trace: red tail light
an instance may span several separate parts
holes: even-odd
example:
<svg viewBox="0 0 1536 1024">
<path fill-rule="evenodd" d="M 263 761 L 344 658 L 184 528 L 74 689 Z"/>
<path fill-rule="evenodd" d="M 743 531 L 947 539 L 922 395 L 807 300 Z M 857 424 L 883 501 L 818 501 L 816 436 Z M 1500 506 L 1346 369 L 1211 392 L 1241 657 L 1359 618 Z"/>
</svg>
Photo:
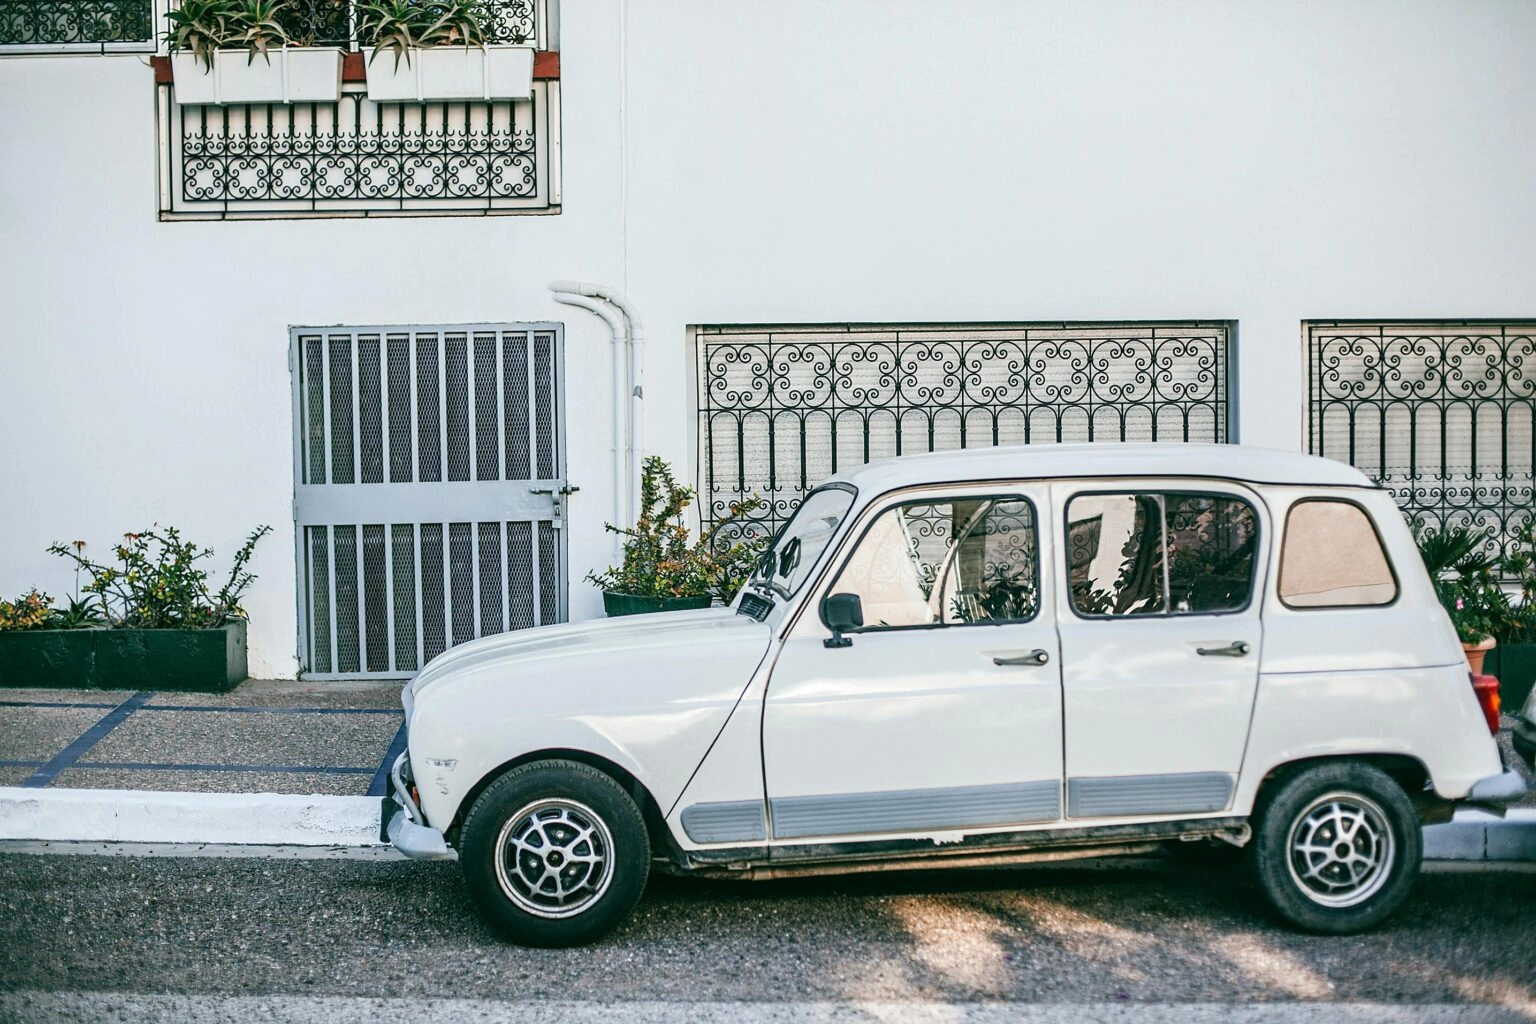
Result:
<svg viewBox="0 0 1536 1024">
<path fill-rule="evenodd" d="M 1500 726 L 1500 709 L 1499 682 L 1497 678 L 1489 675 L 1471 675 L 1471 682 L 1491 734 L 1497 734 Z"/>
</svg>

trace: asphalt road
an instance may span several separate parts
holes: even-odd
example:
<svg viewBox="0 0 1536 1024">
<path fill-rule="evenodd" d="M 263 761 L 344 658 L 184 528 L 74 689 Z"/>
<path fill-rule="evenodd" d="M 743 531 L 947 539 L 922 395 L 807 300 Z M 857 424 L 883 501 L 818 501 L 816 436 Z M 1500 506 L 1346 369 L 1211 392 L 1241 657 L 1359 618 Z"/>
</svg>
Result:
<svg viewBox="0 0 1536 1024">
<path fill-rule="evenodd" d="M 1031 1003 L 1040 1021 L 1076 1006 L 1128 1021 L 1115 1007 L 1184 1006 L 1173 1019 L 1197 1020 L 1197 1005 L 1217 1004 L 1212 1020 L 1235 1021 L 1220 1005 L 1261 1001 L 1297 1010 L 1318 1002 L 1401 1010 L 1403 1015 L 1329 1019 L 1536 1020 L 1536 872 L 1455 870 L 1426 873 L 1408 905 L 1384 927 L 1363 938 L 1325 938 L 1296 934 L 1273 923 L 1239 869 L 1198 869 L 1152 859 L 1105 869 L 1082 866 L 745 883 L 656 878 L 629 924 L 601 945 L 567 951 L 522 950 L 503 943 L 479 922 L 467 900 L 456 864 L 373 861 L 10 855 L 0 855 L 0 1019 L 253 1019 L 254 1005 L 300 1007 L 293 1019 L 374 1019 L 381 1006 L 422 1008 L 427 997 L 551 1001 L 563 1006 L 606 1004 L 604 1020 L 645 1019 L 644 1007 L 705 1007 L 746 1001 L 723 1020 L 785 1019 L 773 1009 L 888 1004 L 904 1007 L 971 1006 L 965 1013 L 934 1020 L 989 1019 L 997 1001 Z M 408 1002 L 384 1005 L 317 997 L 400 997 Z M 448 1019 L 472 1019 L 463 1006 L 437 1003 Z M 159 998 L 154 1013 L 128 996 Z M 1471 1004 L 1499 1009 L 1467 1016 Z"/>
</svg>

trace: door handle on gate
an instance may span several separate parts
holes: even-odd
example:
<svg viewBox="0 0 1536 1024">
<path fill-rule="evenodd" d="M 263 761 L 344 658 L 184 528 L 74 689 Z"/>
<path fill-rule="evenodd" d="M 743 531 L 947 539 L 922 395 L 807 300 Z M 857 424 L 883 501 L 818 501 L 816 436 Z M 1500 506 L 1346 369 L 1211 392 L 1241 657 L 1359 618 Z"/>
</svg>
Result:
<svg viewBox="0 0 1536 1024">
<path fill-rule="evenodd" d="M 1044 649 L 1035 649 L 1027 654 L 1014 656 L 995 656 L 991 659 L 996 666 L 1038 666 L 1047 664 L 1049 660 L 1049 654 Z"/>
<path fill-rule="evenodd" d="M 1196 648 L 1196 654 L 1203 656 L 1215 656 L 1242 657 L 1248 654 L 1252 648 L 1247 642 L 1237 641 L 1225 647 L 1215 648 Z"/>
</svg>

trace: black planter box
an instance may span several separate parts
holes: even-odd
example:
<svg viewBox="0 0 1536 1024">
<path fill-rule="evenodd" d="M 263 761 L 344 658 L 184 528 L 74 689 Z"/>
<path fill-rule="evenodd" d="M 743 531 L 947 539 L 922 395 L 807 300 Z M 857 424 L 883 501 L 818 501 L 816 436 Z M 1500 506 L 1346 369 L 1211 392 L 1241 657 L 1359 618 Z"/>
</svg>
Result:
<svg viewBox="0 0 1536 1024">
<path fill-rule="evenodd" d="M 711 596 L 659 598 L 603 591 L 605 614 L 611 617 L 669 611 L 709 608 L 713 600 Z"/>
<path fill-rule="evenodd" d="M 1499 644 L 1489 651 L 1485 660 L 1484 673 L 1498 677 L 1501 704 L 1506 713 L 1521 710 L 1536 681 L 1536 644 Z"/>
<path fill-rule="evenodd" d="M 196 630 L 97 629 L 0 631 L 0 687 L 21 687 L 226 692 L 247 676 L 246 623 L 241 619 L 216 629 Z"/>
</svg>

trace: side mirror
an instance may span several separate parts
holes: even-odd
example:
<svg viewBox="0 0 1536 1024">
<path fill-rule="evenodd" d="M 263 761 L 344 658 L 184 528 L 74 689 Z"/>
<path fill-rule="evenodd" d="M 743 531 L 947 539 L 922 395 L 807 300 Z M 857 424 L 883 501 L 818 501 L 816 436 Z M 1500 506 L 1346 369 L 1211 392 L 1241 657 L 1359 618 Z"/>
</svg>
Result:
<svg viewBox="0 0 1536 1024">
<path fill-rule="evenodd" d="M 824 641 L 824 646 L 828 648 L 841 648 L 851 646 L 851 640 L 842 634 L 849 631 L 857 630 L 863 626 L 863 617 L 861 599 L 857 594 L 837 593 L 826 596 L 821 603 L 821 618 L 833 633 L 832 637 Z"/>
</svg>

